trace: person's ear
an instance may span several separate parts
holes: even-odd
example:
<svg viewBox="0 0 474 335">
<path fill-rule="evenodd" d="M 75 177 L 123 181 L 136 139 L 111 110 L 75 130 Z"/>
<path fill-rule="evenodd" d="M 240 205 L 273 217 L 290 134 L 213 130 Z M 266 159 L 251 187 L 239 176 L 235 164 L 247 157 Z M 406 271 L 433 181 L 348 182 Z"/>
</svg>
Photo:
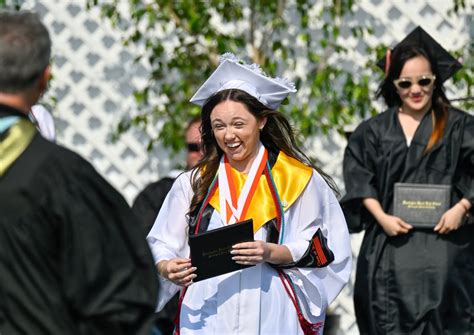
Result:
<svg viewBox="0 0 474 335">
<path fill-rule="evenodd" d="M 48 65 L 43 72 L 39 80 L 38 87 L 41 95 L 47 89 L 49 81 L 51 77 L 51 65 Z"/>
<path fill-rule="evenodd" d="M 263 117 L 263 118 L 259 120 L 258 125 L 260 131 L 263 130 L 264 126 L 265 126 L 267 121 L 267 117 Z"/>
</svg>

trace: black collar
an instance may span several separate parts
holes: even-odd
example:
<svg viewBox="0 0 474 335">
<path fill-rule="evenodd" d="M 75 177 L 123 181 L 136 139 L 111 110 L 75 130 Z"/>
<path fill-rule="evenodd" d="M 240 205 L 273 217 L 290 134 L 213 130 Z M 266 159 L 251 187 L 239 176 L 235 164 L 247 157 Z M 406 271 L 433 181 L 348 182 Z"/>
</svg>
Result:
<svg viewBox="0 0 474 335">
<path fill-rule="evenodd" d="M 0 117 L 13 116 L 17 116 L 21 117 L 28 118 L 28 115 L 21 111 L 13 107 L 6 105 L 0 103 Z"/>
</svg>

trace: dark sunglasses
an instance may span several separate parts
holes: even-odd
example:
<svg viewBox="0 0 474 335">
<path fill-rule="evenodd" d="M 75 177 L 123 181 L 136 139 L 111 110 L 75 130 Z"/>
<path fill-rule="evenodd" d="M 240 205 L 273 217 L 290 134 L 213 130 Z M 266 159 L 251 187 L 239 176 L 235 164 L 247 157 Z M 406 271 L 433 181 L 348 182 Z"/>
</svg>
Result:
<svg viewBox="0 0 474 335">
<path fill-rule="evenodd" d="M 393 81 L 394 85 L 399 89 L 406 89 L 410 88 L 413 84 L 414 81 L 413 78 L 400 78 Z M 427 87 L 433 84 L 436 78 L 436 76 L 432 75 L 434 76 L 422 76 L 415 78 L 418 85 L 422 87 Z"/>
<path fill-rule="evenodd" d="M 199 152 L 201 148 L 201 147 L 200 143 L 189 143 L 185 144 L 187 145 L 187 151 L 190 152 Z"/>
</svg>

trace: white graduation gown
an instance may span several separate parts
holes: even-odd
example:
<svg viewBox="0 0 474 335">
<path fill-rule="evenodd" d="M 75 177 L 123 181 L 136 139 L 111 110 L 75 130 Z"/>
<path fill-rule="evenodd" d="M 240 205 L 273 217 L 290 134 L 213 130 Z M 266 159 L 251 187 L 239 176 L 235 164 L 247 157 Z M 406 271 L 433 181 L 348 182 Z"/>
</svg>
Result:
<svg viewBox="0 0 474 335">
<path fill-rule="evenodd" d="M 253 267 L 223 275 L 192 284 L 188 289 L 183 301 L 180 317 L 180 334 L 303 334 L 297 318 L 296 310 L 283 286 L 276 270 L 265 263 Z M 314 233 L 319 227 L 328 240 L 328 246 L 334 253 L 335 259 L 327 268 L 297 268 L 286 270 L 293 282 L 304 314 L 310 322 L 324 322 L 326 308 L 337 296 L 349 279 L 351 271 L 351 253 L 349 236 L 345 220 L 338 202 L 332 191 L 317 172 L 313 171 L 311 179 L 303 192 L 293 205 L 285 210 L 284 244 L 289 248 L 294 261 L 299 260 L 304 254 Z M 192 196 L 190 177 L 191 171 L 183 174 L 177 179 L 169 193 L 151 231 L 147 238 L 156 263 L 176 257 L 189 257 L 188 230 L 186 216 Z M 160 287 L 157 311 L 161 310 L 166 303 L 181 287 L 159 276 Z M 224 226 L 220 217 L 215 210 L 209 224 L 209 230 Z M 255 233 L 255 240 L 266 240 L 267 232 L 265 226 Z"/>
</svg>

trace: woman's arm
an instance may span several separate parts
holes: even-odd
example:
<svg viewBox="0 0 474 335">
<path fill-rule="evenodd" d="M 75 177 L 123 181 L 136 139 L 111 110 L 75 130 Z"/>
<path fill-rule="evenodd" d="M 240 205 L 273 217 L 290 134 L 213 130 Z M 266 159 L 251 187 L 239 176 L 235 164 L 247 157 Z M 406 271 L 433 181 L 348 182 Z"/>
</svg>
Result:
<svg viewBox="0 0 474 335">
<path fill-rule="evenodd" d="M 293 262 L 292 256 L 289 250 L 286 246 L 262 241 L 255 241 L 253 242 L 246 242 L 237 244 L 233 246 L 233 250 L 231 252 L 236 263 L 247 265 L 253 265 L 265 262 L 276 264 L 287 264 Z"/>
<path fill-rule="evenodd" d="M 319 174 L 314 170 L 311 180 L 300 197 L 285 213 L 285 227 L 283 239 L 284 243 L 292 253 L 294 262 L 298 262 L 304 255 L 308 247 L 308 243 L 319 228 L 327 242 L 327 246 L 334 254 L 334 260 L 325 267 L 300 267 L 284 270 L 301 293 L 300 298 L 305 300 L 313 316 L 320 316 L 339 293 L 350 278 L 352 262 L 350 240 L 345 219 L 340 206 L 333 192 Z"/>
<path fill-rule="evenodd" d="M 377 199 L 373 198 L 364 198 L 362 202 L 367 209 L 374 217 L 378 223 L 383 229 L 388 236 L 394 236 L 408 233 L 413 227 L 409 224 L 405 222 L 401 219 L 395 216 L 389 215 L 384 211 L 380 203 Z"/>
<path fill-rule="evenodd" d="M 472 205 L 468 199 L 463 198 L 456 204 L 463 207 L 465 211 L 465 214 L 467 214 L 470 210 L 472 207 Z"/>
<path fill-rule="evenodd" d="M 463 198 L 457 203 L 444 213 L 439 222 L 435 227 L 433 231 L 437 231 L 440 234 L 446 234 L 450 232 L 458 229 L 462 224 L 465 217 L 468 213 L 472 205 L 467 199 Z"/>
<path fill-rule="evenodd" d="M 179 272 L 183 270 L 182 267 L 188 267 L 189 271 L 191 267 L 187 260 L 189 253 L 189 246 L 187 242 L 187 230 L 188 226 L 185 214 L 189 208 L 189 204 L 192 194 L 190 179 L 190 173 L 184 173 L 178 177 L 167 196 L 151 230 L 147 237 L 148 243 L 153 255 L 157 269 L 159 274 L 158 279 L 160 283 L 158 304 L 157 311 L 161 310 L 167 302 L 175 293 L 179 291 L 180 287 L 188 284 L 191 278 L 184 281 L 182 276 Z"/>
<path fill-rule="evenodd" d="M 193 282 L 192 280 L 198 276 L 194 273 L 197 267 L 191 267 L 191 260 L 186 258 L 172 258 L 174 259 L 158 261 L 157 268 L 159 275 L 179 286 L 190 286 Z"/>
<path fill-rule="evenodd" d="M 463 198 L 455 204 L 447 211 L 443 215 L 434 230 L 441 234 L 445 234 L 457 229 L 461 226 L 470 211 L 472 216 L 472 205 L 474 202 L 474 117 L 464 112 L 460 124 L 465 123 L 458 128 L 462 130 L 462 142 L 455 145 L 459 147 L 459 162 L 455 163 L 457 167 L 455 172 L 457 182 L 453 185 L 462 195 Z"/>
</svg>

